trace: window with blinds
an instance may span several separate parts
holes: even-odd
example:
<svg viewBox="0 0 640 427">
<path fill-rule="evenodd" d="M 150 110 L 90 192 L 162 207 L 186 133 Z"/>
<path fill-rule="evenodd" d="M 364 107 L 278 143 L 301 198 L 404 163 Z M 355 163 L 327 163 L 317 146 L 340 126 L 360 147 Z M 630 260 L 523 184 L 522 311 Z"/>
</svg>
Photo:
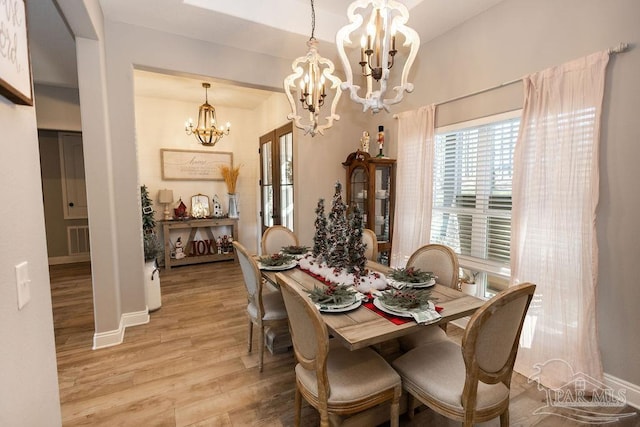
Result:
<svg viewBox="0 0 640 427">
<path fill-rule="evenodd" d="M 484 119 L 438 130 L 436 136 L 433 175 L 433 200 L 431 234 L 431 242 L 444 244 L 451 247 L 462 256 L 483 265 L 508 266 L 510 257 L 511 217 L 511 201 L 513 158 L 520 122 L 520 111 Z"/>
</svg>

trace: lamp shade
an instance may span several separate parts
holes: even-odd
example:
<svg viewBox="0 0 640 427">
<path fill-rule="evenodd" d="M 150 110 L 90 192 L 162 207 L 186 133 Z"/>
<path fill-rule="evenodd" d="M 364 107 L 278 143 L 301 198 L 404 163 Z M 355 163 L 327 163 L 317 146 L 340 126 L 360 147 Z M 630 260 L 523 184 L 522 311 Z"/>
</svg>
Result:
<svg viewBox="0 0 640 427">
<path fill-rule="evenodd" d="M 172 190 L 168 189 L 162 189 L 158 191 L 158 202 L 162 204 L 166 204 L 174 202 L 173 201 L 173 194 Z"/>
</svg>

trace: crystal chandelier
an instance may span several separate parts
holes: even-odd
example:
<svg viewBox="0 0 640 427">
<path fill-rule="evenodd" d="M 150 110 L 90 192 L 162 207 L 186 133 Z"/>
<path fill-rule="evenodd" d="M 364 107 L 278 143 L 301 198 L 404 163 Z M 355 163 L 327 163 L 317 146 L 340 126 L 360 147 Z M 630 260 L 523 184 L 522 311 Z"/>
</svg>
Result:
<svg viewBox="0 0 640 427">
<path fill-rule="evenodd" d="M 194 134 L 202 145 L 213 146 L 224 136 L 230 134 L 230 123 L 227 121 L 226 126 L 217 127 L 215 107 L 214 107 L 208 103 L 208 89 L 211 85 L 205 82 L 201 84 L 205 91 L 205 103 L 200 106 L 198 116 L 197 127 L 195 127 L 192 119 L 190 117 L 185 124 L 185 130 L 188 136 Z"/>
<path fill-rule="evenodd" d="M 374 114 L 383 109 L 389 112 L 389 106 L 398 103 L 403 99 L 404 91 L 413 92 L 413 84 L 408 82 L 408 74 L 417 54 L 420 42 L 418 33 L 405 25 L 409 17 L 408 8 L 395 0 L 355 0 L 347 9 L 348 18 L 350 23 L 340 29 L 336 36 L 336 43 L 346 76 L 346 81 L 342 83 L 342 90 L 349 89 L 352 100 L 363 105 L 363 111 L 371 109 Z M 354 73 L 345 47 L 354 47 L 354 38 L 359 36 L 360 45 L 358 62 L 353 57 L 352 61 L 358 63 L 357 71 L 366 82 L 366 92 L 363 97 L 358 94 L 360 87 L 353 82 Z M 401 70 L 399 85 L 392 88 L 396 96 L 385 98 L 392 70 L 398 58 L 395 56 L 407 58 Z M 405 49 L 399 52 L 395 47 L 400 46 Z M 397 44 L 396 38 L 400 35 L 405 40 L 399 39 Z M 365 18 L 367 12 L 371 13 Z"/>
<path fill-rule="evenodd" d="M 312 20 L 312 29 L 311 36 L 307 44 L 309 50 L 305 56 L 295 59 L 292 64 L 293 73 L 284 79 L 284 89 L 290 104 L 292 112 L 286 117 L 293 121 L 296 127 L 304 130 L 305 134 L 314 135 L 319 134 L 324 135 L 324 130 L 332 126 L 334 120 L 339 120 L 340 116 L 335 111 L 338 102 L 341 94 L 340 79 L 333 75 L 334 65 L 331 60 L 322 57 L 318 52 L 317 47 L 318 43 L 314 36 L 315 28 L 315 10 L 313 0 L 311 0 Z M 321 123 L 320 109 L 325 105 L 328 90 L 336 93 L 329 96 L 330 105 L 329 110 L 324 118 L 325 123 Z"/>
</svg>

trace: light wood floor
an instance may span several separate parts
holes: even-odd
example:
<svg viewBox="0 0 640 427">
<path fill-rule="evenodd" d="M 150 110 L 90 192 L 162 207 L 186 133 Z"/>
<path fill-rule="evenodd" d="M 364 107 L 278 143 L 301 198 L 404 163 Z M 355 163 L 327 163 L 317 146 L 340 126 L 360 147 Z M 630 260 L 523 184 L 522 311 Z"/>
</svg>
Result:
<svg viewBox="0 0 640 427">
<path fill-rule="evenodd" d="M 232 262 L 180 267 L 161 274 L 163 308 L 151 314 L 151 323 L 127 329 L 122 345 L 91 351 L 94 328 L 90 264 L 77 264 L 50 267 L 61 404 L 64 426 L 291 426 L 293 421 L 294 375 L 294 358 L 291 352 L 273 356 L 266 350 L 264 372 L 258 373 L 256 353 L 246 354 L 247 324 L 245 315 L 246 297 L 239 266 Z M 534 411 L 546 403 L 545 394 L 517 374 L 512 385 L 511 424 L 518 426 L 586 426 L 557 416 L 532 415 Z M 411 421 L 401 418 L 401 426 L 459 426 L 427 410 L 423 410 Z M 303 426 L 317 425 L 319 418 L 314 409 L 305 404 L 303 408 Z M 607 426 L 640 426 L 637 415 Z M 498 426 L 495 420 L 481 425 Z M 634 412 L 633 408 L 626 407 L 622 412 Z M 460 336 L 460 329 L 450 333 Z"/>
</svg>

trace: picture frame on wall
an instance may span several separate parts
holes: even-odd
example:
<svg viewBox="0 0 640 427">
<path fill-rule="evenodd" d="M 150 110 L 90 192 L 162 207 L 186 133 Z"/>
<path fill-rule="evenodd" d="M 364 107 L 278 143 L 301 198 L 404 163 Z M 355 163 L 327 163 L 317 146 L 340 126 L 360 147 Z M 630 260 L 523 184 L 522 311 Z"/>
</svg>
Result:
<svg viewBox="0 0 640 427">
<path fill-rule="evenodd" d="M 15 103 L 29 106 L 33 106 L 32 83 L 32 78 L 28 40 L 26 6 L 26 0 L 5 0 L 0 10 L 0 40 L 5 40 L 0 45 L 0 94 Z"/>
<path fill-rule="evenodd" d="M 161 149 L 162 180 L 164 180 L 225 181 L 220 170 L 220 166 L 224 166 L 233 167 L 233 154 L 229 152 L 199 151 L 193 150 Z"/>
</svg>

